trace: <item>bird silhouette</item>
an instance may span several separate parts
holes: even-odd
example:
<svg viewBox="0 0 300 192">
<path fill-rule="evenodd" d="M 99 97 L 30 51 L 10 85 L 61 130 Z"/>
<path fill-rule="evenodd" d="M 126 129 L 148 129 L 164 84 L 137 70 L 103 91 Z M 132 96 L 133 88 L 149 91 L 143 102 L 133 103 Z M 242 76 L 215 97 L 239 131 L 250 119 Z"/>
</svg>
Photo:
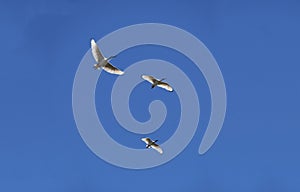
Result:
<svg viewBox="0 0 300 192">
<path fill-rule="evenodd" d="M 145 142 L 146 144 L 146 148 L 152 148 L 154 149 L 161 154 L 163 153 L 163 151 L 161 147 L 157 144 L 155 143 L 159 140 L 156 140 L 154 141 L 149 138 L 142 138 L 141 140 Z"/>
<path fill-rule="evenodd" d="M 95 65 L 94 63 L 94 68 L 100 70 L 98 69 L 102 68 L 109 73 L 114 74 L 120 75 L 124 74 L 124 72 L 115 67 L 111 64 L 108 62 L 113 58 L 117 57 L 115 56 L 111 56 L 107 58 L 104 57 L 101 52 L 94 39 L 91 39 L 91 44 L 92 54 L 94 58 L 97 63 Z"/>
<path fill-rule="evenodd" d="M 167 90 L 168 91 L 172 92 L 173 90 L 173 88 L 167 83 L 162 81 L 166 79 L 164 78 L 160 79 L 160 80 L 153 77 L 154 76 L 144 75 L 140 76 L 145 80 L 151 83 L 152 84 L 151 88 L 153 88 L 157 86 Z"/>
</svg>

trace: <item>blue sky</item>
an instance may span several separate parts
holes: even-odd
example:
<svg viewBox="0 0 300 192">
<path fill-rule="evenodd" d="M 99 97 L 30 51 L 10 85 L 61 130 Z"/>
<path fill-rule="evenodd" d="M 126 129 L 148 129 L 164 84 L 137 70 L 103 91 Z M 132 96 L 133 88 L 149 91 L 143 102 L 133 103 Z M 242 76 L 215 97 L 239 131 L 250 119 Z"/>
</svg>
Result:
<svg viewBox="0 0 300 192">
<path fill-rule="evenodd" d="M 1 41 L 1 58 L 0 83 L 1 87 L 0 182 L 0 191 L 121 191 L 136 191 L 146 187 L 145 191 L 234 191 L 300 191 L 299 121 L 300 93 L 299 81 L 300 5 L 299 1 L 236 1 L 232 0 L 196 1 L 75 1 L 0 1 Z M 132 63 L 144 59 L 158 58 L 173 62 L 183 62 L 188 65 L 184 70 L 196 84 L 197 91 L 200 95 L 201 115 L 198 129 L 190 144 L 180 155 L 165 165 L 145 170 L 130 170 L 113 166 L 95 156 L 84 143 L 77 130 L 72 111 L 72 85 L 78 65 L 90 46 L 90 38 L 100 39 L 107 34 L 122 27 L 145 22 L 153 22 L 169 24 L 186 30 L 202 41 L 212 53 L 217 61 L 222 72 L 226 84 L 228 104 L 226 117 L 223 128 L 215 144 L 206 154 L 199 156 L 197 151 L 208 121 L 210 112 L 210 98 L 207 86 L 201 73 L 196 71 L 190 60 L 171 50 L 153 46 L 136 47 L 122 52 L 112 63 L 123 69 Z M 132 94 L 131 101 L 132 113 L 139 121 L 145 121 L 150 116 L 145 109 L 151 100 L 160 98 L 166 101 L 166 107 L 176 106 L 171 110 L 163 129 L 152 134 L 155 138 L 159 137 L 161 142 L 167 139 L 175 130 L 179 113 L 177 97 L 158 89 L 148 90 L 149 84 L 141 83 Z M 99 116 L 104 118 L 103 123 L 111 126 L 107 130 L 115 140 L 130 147 L 143 148 L 145 143 L 133 140 L 135 136 L 121 129 L 113 117 L 109 103 L 109 92 L 116 76 L 103 73 L 97 85 L 96 96 L 104 99 L 96 101 Z M 133 102 L 141 97 L 146 101 Z"/>
</svg>

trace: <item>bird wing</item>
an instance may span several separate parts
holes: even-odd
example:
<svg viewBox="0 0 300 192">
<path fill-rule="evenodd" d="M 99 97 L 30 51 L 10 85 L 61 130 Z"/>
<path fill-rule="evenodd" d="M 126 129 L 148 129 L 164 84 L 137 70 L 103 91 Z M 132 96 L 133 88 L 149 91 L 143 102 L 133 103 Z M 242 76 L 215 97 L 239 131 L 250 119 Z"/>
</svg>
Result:
<svg viewBox="0 0 300 192">
<path fill-rule="evenodd" d="M 91 47 L 93 56 L 97 63 L 98 63 L 104 59 L 104 57 L 101 53 L 99 48 L 96 43 L 94 39 L 91 39 Z"/>
<path fill-rule="evenodd" d="M 145 80 L 151 83 L 152 84 L 156 81 L 158 80 L 153 77 L 148 75 L 142 75 L 141 77 Z"/>
<path fill-rule="evenodd" d="M 143 141 L 148 145 L 152 143 L 152 140 L 149 138 L 142 138 L 141 140 Z"/>
<path fill-rule="evenodd" d="M 161 154 L 163 153 L 163 150 L 162 149 L 158 144 L 154 143 L 151 145 L 151 148 L 155 149 L 155 150 Z"/>
<path fill-rule="evenodd" d="M 103 65 L 103 69 L 108 72 L 112 74 L 123 75 L 124 73 L 124 72 L 115 67 L 109 63 L 107 63 L 104 67 Z"/>
<path fill-rule="evenodd" d="M 160 82 L 156 85 L 159 87 L 166 89 L 168 91 L 172 92 L 173 90 L 173 88 L 168 84 L 164 82 Z"/>
</svg>

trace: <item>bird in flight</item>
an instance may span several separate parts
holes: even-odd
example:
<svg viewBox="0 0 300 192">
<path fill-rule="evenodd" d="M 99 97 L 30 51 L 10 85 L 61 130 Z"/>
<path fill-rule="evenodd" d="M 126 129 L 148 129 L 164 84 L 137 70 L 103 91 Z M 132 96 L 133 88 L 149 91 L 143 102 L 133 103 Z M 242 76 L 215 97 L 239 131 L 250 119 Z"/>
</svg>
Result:
<svg viewBox="0 0 300 192">
<path fill-rule="evenodd" d="M 154 149 L 161 154 L 163 153 L 163 151 L 161 147 L 157 144 L 155 143 L 159 140 L 156 140 L 154 141 L 149 138 L 142 138 L 141 140 L 145 142 L 146 144 L 146 148 L 150 148 L 150 147 Z"/>
<path fill-rule="evenodd" d="M 115 67 L 108 62 L 111 60 L 111 59 L 117 57 L 115 56 L 110 56 L 109 58 L 105 58 L 100 51 L 100 50 L 96 43 L 94 39 L 91 39 L 91 45 L 92 53 L 94 58 L 97 63 L 95 65 L 94 63 L 94 68 L 100 70 L 98 69 L 102 68 L 109 73 L 114 74 L 120 75 L 124 74 L 124 72 Z"/>
<path fill-rule="evenodd" d="M 167 90 L 168 91 L 172 92 L 173 90 L 173 88 L 167 83 L 166 83 L 162 81 L 166 79 L 165 78 L 161 79 L 160 80 L 148 75 L 142 75 L 141 77 L 145 80 L 151 83 L 152 84 L 151 88 L 155 88 L 153 87 L 157 86 Z"/>
</svg>

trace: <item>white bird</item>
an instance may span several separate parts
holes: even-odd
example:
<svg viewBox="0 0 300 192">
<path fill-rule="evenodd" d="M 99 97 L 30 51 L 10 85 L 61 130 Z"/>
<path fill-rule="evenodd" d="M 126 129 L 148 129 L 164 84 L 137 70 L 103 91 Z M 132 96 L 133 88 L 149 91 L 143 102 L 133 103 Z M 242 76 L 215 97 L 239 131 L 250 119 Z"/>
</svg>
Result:
<svg viewBox="0 0 300 192">
<path fill-rule="evenodd" d="M 110 56 L 109 58 L 105 58 L 100 51 L 100 50 L 96 43 L 94 39 L 91 39 L 91 47 L 93 56 L 97 63 L 95 65 L 94 63 L 94 68 L 100 70 L 98 69 L 102 68 L 106 71 L 110 73 L 120 75 L 124 74 L 124 72 L 115 67 L 109 63 L 110 62 L 108 61 L 117 56 Z"/>
<path fill-rule="evenodd" d="M 149 138 L 142 138 L 141 140 L 145 142 L 146 144 L 146 148 L 150 148 L 150 147 L 154 149 L 161 154 L 163 153 L 163 151 L 161 147 L 157 144 L 155 143 L 159 140 L 156 140 L 154 141 Z"/>
<path fill-rule="evenodd" d="M 173 88 L 167 83 L 161 81 L 165 80 L 165 78 L 159 80 L 151 76 L 147 75 L 142 75 L 141 77 L 145 80 L 151 83 L 152 84 L 151 88 L 154 88 L 156 86 L 166 89 L 168 91 L 172 92 L 173 90 Z"/>
</svg>

